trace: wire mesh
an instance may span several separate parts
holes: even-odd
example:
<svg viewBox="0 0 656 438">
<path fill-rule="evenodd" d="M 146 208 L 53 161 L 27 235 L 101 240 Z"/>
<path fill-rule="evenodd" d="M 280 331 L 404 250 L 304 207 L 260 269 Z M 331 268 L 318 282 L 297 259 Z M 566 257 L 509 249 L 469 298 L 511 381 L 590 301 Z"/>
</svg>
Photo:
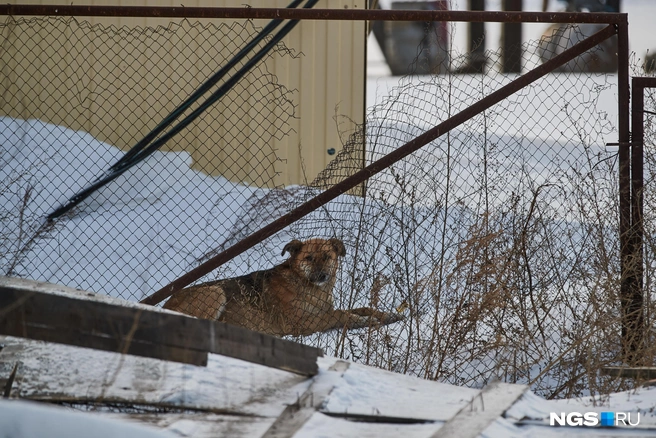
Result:
<svg viewBox="0 0 656 438">
<path fill-rule="evenodd" d="M 109 27 L 60 18 L 13 19 L 9 17 L 3 27 L 2 109 L 7 117 L 3 119 L 3 154 L 9 179 L 3 191 L 9 193 L 4 224 L 7 245 L 3 249 L 4 273 L 43 279 L 137 300 L 170 278 L 183 274 L 193 259 L 207 251 L 202 242 L 221 240 L 225 222 L 235 216 L 241 196 L 245 199 L 260 187 L 271 186 L 282 165 L 271 144 L 291 131 L 289 121 L 296 116 L 292 92 L 279 83 L 262 62 L 216 105 L 149 159 L 97 192 L 66 220 L 49 224 L 65 240 L 52 241 L 41 219 L 102 173 L 167 115 L 205 79 L 217 70 L 259 30 L 250 23 L 199 24 L 184 20 L 165 27 Z M 280 44 L 266 58 L 293 58 L 297 55 Z M 19 197 L 27 202 L 20 214 L 15 213 Z M 40 235 L 38 247 L 24 235 Z M 35 258 L 32 249 L 51 256 Z M 194 111 L 199 102 L 181 115 Z"/>
<path fill-rule="evenodd" d="M 164 305 L 199 317 L 214 318 L 318 346 L 329 354 L 396 371 L 461 385 L 480 386 L 495 378 L 532 385 L 534 392 L 549 397 L 571 397 L 608 390 L 608 382 L 595 373 L 602 365 L 616 362 L 619 347 L 617 294 L 619 279 L 617 148 L 604 146 L 615 134 L 614 119 L 598 110 L 600 100 L 615 88 L 612 75 L 594 74 L 613 45 L 598 47 L 529 86 L 376 175 L 358 189 L 341 196 L 217 269 L 195 286 L 174 296 Z M 210 39 L 212 47 L 228 42 L 228 53 L 237 50 L 255 31 L 251 24 L 203 25 L 183 21 L 164 28 L 104 28 L 72 19 L 8 20 L 3 27 L 2 109 L 3 177 L 3 245 L 0 249 L 3 274 L 56 282 L 137 301 L 331 186 L 518 77 L 500 73 L 501 52 L 485 52 L 485 74 L 457 74 L 471 58 L 444 45 L 438 75 L 404 76 L 385 98 L 368 110 L 365 125 L 341 134 L 343 149 L 319 176 L 300 186 L 265 188 L 284 167 L 269 144 L 272 137 L 284 135 L 294 114 L 294 93 L 260 66 L 220 104 L 165 150 L 64 217 L 45 227 L 42 216 L 118 159 L 124 148 L 135 142 L 181 99 L 225 60 L 225 50 L 204 54 L 184 51 L 197 40 Z M 590 34 L 592 28 L 561 26 L 543 40 L 521 45 L 524 72 L 535 67 Z M 163 52 L 172 54 L 165 71 L 153 68 Z M 294 57 L 294 51 L 281 46 L 270 57 Z M 113 101 L 106 113 L 91 98 Z M 145 95 L 146 107 L 129 99 Z"/>
</svg>

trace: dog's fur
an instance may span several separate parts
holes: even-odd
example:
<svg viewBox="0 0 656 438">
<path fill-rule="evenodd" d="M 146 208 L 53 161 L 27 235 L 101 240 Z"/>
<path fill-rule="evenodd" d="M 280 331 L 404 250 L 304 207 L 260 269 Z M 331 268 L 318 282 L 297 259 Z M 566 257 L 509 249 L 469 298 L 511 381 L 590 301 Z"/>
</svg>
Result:
<svg viewBox="0 0 656 438">
<path fill-rule="evenodd" d="M 276 336 L 293 335 L 304 335 L 336 329 L 360 328 L 380 324 L 389 324 L 400 320 L 402 316 L 365 308 L 346 310 L 334 309 L 332 292 L 339 266 L 339 258 L 345 255 L 345 245 L 338 239 L 311 239 L 304 242 L 293 240 L 284 247 L 282 254 L 290 252 L 290 258 L 275 267 L 234 278 L 204 283 L 178 291 L 166 303 L 164 307 L 204 319 L 214 319 Z"/>
</svg>

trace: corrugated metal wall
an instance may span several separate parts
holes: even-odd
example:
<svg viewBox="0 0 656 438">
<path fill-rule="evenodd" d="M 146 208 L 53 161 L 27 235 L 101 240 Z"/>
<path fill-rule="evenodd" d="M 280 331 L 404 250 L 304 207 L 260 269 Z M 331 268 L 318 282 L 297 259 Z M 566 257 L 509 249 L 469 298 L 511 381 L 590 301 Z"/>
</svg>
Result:
<svg viewBox="0 0 656 438">
<path fill-rule="evenodd" d="M 288 56 L 267 59 L 267 69 L 278 78 L 279 83 L 296 90 L 294 99 L 296 118 L 290 121 L 293 132 L 271 145 L 280 160 L 272 166 L 261 154 L 272 153 L 248 137 L 257 137 L 257 108 L 244 109 L 244 125 L 231 138 L 241 138 L 237 146 L 224 144 L 220 126 L 209 126 L 207 136 L 187 136 L 196 139 L 188 147 L 194 159 L 194 166 L 210 174 L 225 174 L 225 154 L 231 154 L 230 168 L 240 170 L 228 175 L 231 179 L 257 185 L 278 185 L 301 184 L 312 179 L 333 157 L 327 151 L 332 148 L 338 151 L 342 148 L 334 118 L 336 114 L 347 116 L 356 123 L 363 123 L 365 108 L 365 62 L 366 44 L 365 23 L 360 21 L 307 21 L 299 24 L 284 40 L 286 46 L 303 53 L 299 60 Z M 148 90 L 151 84 L 142 83 L 136 89 L 142 90 L 137 98 L 131 95 L 129 103 L 121 102 L 122 97 L 131 94 L 127 84 L 113 92 L 106 90 L 94 93 L 93 74 L 86 73 L 76 84 L 76 69 L 94 69 L 108 54 L 99 53 L 98 48 L 89 47 L 86 51 L 72 50 L 73 55 L 66 55 L 66 67 L 43 64 L 42 71 L 21 81 L 28 96 L 17 105 L 0 108 L 5 115 L 24 118 L 37 116 L 42 120 L 89 132 L 101 140 L 124 149 L 129 148 L 175 106 L 171 102 L 156 101 Z M 192 60 L 207 51 L 212 42 L 194 39 L 191 34 L 180 45 L 148 59 L 164 64 L 168 74 L 163 83 L 172 99 L 177 102 L 184 98 L 213 72 L 200 70 Z M 285 7 L 290 0 L 196 0 L 183 3 L 189 7 L 238 7 L 246 4 L 255 7 Z M 84 18 L 80 20 L 114 26 L 166 26 L 170 20 L 138 18 Z M 86 0 L 84 4 L 132 6 L 180 6 L 179 0 L 153 1 Z M 195 69 L 199 82 L 180 89 L 175 83 L 175 68 Z M 316 8 L 366 8 L 366 0 L 321 0 Z M 172 54 L 186 51 L 187 62 L 182 67 L 172 60 Z M 136 105 L 141 105 L 145 120 L 136 120 L 133 112 L 124 110 Z M 20 4 L 62 4 L 61 0 L 44 1 L 22 0 Z M 48 47 L 36 47 L 20 56 L 39 56 L 40 51 L 47 51 Z M 82 90 L 77 93 L 68 91 L 63 96 L 46 87 L 59 87 L 66 90 Z M 9 56 L 6 64 L 16 62 L 6 50 L 2 57 Z M 215 111 L 234 111 L 238 108 L 227 106 Z M 187 149 L 183 140 L 177 140 L 177 148 Z M 270 178 L 255 178 L 251 175 L 267 173 Z M 80 93 L 84 94 L 85 105 L 78 105 Z M 256 26 L 264 26 L 267 21 L 255 21 Z M 148 77 L 135 71 L 134 78 Z M 87 53 L 82 59 L 74 59 L 79 53 Z M 60 71 L 58 77 L 52 77 L 54 71 Z M 103 123 L 98 123 L 97 117 L 103 117 Z M 130 68 L 118 64 L 117 69 Z M 235 50 L 234 45 L 225 50 Z"/>
</svg>

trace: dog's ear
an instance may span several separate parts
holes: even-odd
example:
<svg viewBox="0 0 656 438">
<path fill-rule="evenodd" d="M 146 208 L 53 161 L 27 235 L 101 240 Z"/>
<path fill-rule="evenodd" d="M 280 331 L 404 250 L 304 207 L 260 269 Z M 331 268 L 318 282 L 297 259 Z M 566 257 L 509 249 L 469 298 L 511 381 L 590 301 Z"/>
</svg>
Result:
<svg viewBox="0 0 656 438">
<path fill-rule="evenodd" d="M 345 246 L 342 241 L 336 238 L 332 238 L 328 241 L 331 243 L 335 250 L 338 255 L 338 256 L 342 256 L 342 257 L 346 255 L 346 251 Z"/>
<path fill-rule="evenodd" d="M 290 242 L 286 244 L 282 251 L 281 255 L 285 255 L 286 252 L 289 252 L 292 256 L 298 253 L 301 249 L 303 245 L 304 244 L 300 241 L 296 239 L 295 239 Z"/>
</svg>

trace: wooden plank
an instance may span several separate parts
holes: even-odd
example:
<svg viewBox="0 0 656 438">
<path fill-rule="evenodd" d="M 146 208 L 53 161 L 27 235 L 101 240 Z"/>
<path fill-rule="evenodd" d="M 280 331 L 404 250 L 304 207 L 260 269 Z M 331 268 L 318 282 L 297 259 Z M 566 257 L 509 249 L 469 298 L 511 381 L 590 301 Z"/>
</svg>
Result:
<svg viewBox="0 0 656 438">
<path fill-rule="evenodd" d="M 208 352 L 219 354 L 305 375 L 315 375 L 318 371 L 317 358 L 324 353 L 319 349 L 222 323 L 136 307 L 129 307 L 39 292 L 22 290 L 0 284 L 0 334 L 22 337 L 155 358 L 202 365 L 206 363 Z"/>
<path fill-rule="evenodd" d="M 528 390 L 528 386 L 511 384 L 501 382 L 497 381 L 487 386 L 454 416 L 445 423 L 436 433 L 432 435 L 432 438 L 473 438 L 477 437 L 493 422 L 502 415 Z"/>
<path fill-rule="evenodd" d="M 335 380 L 326 378 L 322 380 L 321 385 L 316 381 L 300 396 L 296 403 L 288 405 L 285 409 L 261 438 L 289 438 L 295 435 L 312 416 L 323 403 L 333 389 Z M 340 380 L 348 368 L 350 364 L 344 361 L 339 360 L 328 369 L 336 374 L 335 377 Z M 323 382 L 325 380 L 329 382 Z"/>
<path fill-rule="evenodd" d="M 0 379 L 3 383 L 4 388 L 3 393 L 3 398 L 8 398 L 11 396 L 11 392 L 13 384 L 18 368 L 18 362 L 16 362 L 8 378 L 6 379 Z"/>
<path fill-rule="evenodd" d="M 112 414 L 113 418 L 125 419 L 129 421 L 137 421 L 164 429 L 176 436 L 199 438 L 236 437 L 260 437 L 265 432 L 272 422 L 274 418 L 269 418 L 214 414 L 210 413 L 159 413 L 155 415 L 131 414 Z"/>
<path fill-rule="evenodd" d="M 2 380 L 9 377 L 15 364 L 19 364 L 11 397 L 41 401 L 96 404 L 100 410 L 133 405 L 139 408 L 157 407 L 156 410 L 193 411 L 247 417 L 265 415 L 269 426 L 288 404 L 294 403 L 313 381 L 302 376 L 217 355 L 209 355 L 207 367 L 198 367 L 129 355 L 121 356 L 108 352 L 0 335 L 0 343 L 6 346 L 0 353 L 0 388 L 4 387 Z"/>
<path fill-rule="evenodd" d="M 141 337 L 136 332 L 140 325 L 140 317 L 145 311 L 141 309 L 131 309 L 113 305 L 35 292 L 26 292 L 0 287 L 0 333 L 8 335 L 83 347 L 205 366 L 207 362 L 207 352 L 168 342 L 166 329 L 162 330 L 160 341 L 149 337 Z"/>
<path fill-rule="evenodd" d="M 138 339 L 129 339 L 129 336 L 117 335 L 109 337 L 104 334 L 96 334 L 83 332 L 70 327 L 60 327 L 44 326 L 32 323 L 27 323 L 15 318 L 10 317 L 6 319 L 7 324 L 22 325 L 16 330 L 5 330 L 5 321 L 0 319 L 0 333 L 8 335 L 50 342 L 60 343 L 80 347 L 140 356 L 201 366 L 205 366 L 207 362 L 207 352 L 160 344 L 144 342 Z"/>
<path fill-rule="evenodd" d="M 633 367 L 611 366 L 607 366 L 601 368 L 600 374 L 602 375 L 620 378 L 630 378 L 643 381 L 647 381 L 656 379 L 656 367 Z"/>
<path fill-rule="evenodd" d="M 205 334 L 209 342 L 208 351 L 212 353 L 228 356 L 271 367 L 285 370 L 308 376 L 312 376 L 318 373 L 317 358 L 323 356 L 323 351 L 317 348 L 256 332 L 240 327 L 214 321 L 202 321 L 208 324 L 209 329 Z M 201 321 L 184 316 L 182 317 L 195 321 Z"/>
</svg>

